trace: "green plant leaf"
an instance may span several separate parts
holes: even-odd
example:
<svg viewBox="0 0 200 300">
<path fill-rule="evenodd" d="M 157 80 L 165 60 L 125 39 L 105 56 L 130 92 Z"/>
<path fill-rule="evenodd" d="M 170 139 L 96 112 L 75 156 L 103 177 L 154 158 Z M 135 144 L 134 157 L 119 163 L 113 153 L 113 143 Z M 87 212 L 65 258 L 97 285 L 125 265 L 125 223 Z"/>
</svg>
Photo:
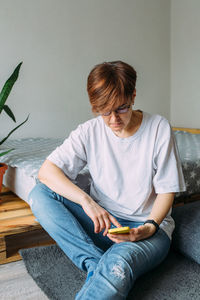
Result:
<svg viewBox="0 0 200 300">
<path fill-rule="evenodd" d="M 19 71 L 22 64 L 22 63 L 23 62 L 19 63 L 17 67 L 16 67 L 14 71 L 8 79 L 4 85 L 1 91 L 0 96 L 0 113 L 1 113 L 5 103 L 12 89 L 12 88 L 18 77 Z"/>
<path fill-rule="evenodd" d="M 0 141 L 0 145 L 4 143 L 12 133 L 20 127 L 25 123 L 26 123 L 29 117 L 29 114 L 26 119 L 24 120 L 26 121 L 24 121 L 12 130 L 11 130 L 7 136 L 2 140 Z"/>
<path fill-rule="evenodd" d="M 0 153 L 0 157 L 7 154 L 15 149 L 13 148 L 14 149 L 10 149 L 4 152 L 2 152 Z"/>
<path fill-rule="evenodd" d="M 5 106 L 4 104 L 3 109 L 11 119 L 15 122 L 16 122 L 15 116 L 14 115 L 10 108 L 6 105 Z"/>
</svg>

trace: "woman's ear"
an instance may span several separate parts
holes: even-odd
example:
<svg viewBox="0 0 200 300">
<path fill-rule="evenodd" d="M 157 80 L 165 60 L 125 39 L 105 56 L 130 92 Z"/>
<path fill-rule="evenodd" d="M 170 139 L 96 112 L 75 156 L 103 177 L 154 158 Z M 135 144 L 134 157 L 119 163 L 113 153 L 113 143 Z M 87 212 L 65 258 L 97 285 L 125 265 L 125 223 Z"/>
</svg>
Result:
<svg viewBox="0 0 200 300">
<path fill-rule="evenodd" d="M 132 106 L 134 104 L 136 95 L 136 89 L 135 89 L 132 96 L 132 102 L 131 100 Z"/>
</svg>

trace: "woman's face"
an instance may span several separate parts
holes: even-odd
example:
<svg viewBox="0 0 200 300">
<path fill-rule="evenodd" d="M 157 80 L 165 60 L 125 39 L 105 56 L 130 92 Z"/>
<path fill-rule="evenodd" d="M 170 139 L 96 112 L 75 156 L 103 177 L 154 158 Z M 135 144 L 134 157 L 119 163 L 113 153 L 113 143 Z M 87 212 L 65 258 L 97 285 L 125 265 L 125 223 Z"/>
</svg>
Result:
<svg viewBox="0 0 200 300">
<path fill-rule="evenodd" d="M 101 114 L 102 117 L 106 125 L 117 135 L 121 134 L 126 131 L 130 127 L 131 123 L 132 111 L 132 103 L 126 103 L 124 104 L 115 110 L 111 111 L 109 115 Z"/>
<path fill-rule="evenodd" d="M 127 132 L 131 129 L 132 125 L 132 119 L 133 114 L 132 105 L 134 104 L 134 100 L 136 95 L 136 91 L 134 91 L 134 94 L 131 102 L 122 104 L 121 106 L 110 112 L 102 114 L 101 115 L 106 125 L 117 135 L 123 135 L 123 133 Z"/>
</svg>

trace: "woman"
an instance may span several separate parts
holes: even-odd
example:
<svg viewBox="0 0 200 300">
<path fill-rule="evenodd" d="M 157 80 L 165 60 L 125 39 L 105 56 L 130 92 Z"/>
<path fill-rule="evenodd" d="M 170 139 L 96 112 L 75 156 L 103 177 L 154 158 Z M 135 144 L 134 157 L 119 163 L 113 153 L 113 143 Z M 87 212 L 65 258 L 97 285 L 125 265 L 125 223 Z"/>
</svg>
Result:
<svg viewBox="0 0 200 300">
<path fill-rule="evenodd" d="M 76 295 L 76 299 L 126 299 L 129 292 L 136 278 L 155 267 L 163 261 L 169 251 L 171 238 L 174 227 L 174 222 L 170 215 L 175 192 L 185 191 L 185 186 L 177 150 L 171 128 L 167 120 L 159 115 L 153 115 L 137 110 L 132 109 L 136 95 L 136 71 L 129 65 L 120 61 L 102 63 L 94 67 L 88 77 L 87 88 L 92 110 L 98 116 L 80 125 L 71 133 L 64 143 L 49 155 L 39 171 L 38 177 L 40 181 L 32 191 L 29 197 L 33 212 L 40 223 L 70 259 L 81 269 L 87 271 L 87 279 L 80 292 Z M 72 181 L 87 163 L 92 179 L 89 195 L 79 188 Z M 113 227 L 130 226 L 130 233 L 118 234 L 108 234 L 108 228 Z"/>
</svg>

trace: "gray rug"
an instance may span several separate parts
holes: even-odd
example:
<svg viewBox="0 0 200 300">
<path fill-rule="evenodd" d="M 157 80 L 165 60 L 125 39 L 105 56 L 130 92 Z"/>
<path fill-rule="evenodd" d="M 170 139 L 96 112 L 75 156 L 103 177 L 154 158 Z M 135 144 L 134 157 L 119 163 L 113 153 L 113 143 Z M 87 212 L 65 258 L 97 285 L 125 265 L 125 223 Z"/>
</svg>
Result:
<svg viewBox="0 0 200 300">
<path fill-rule="evenodd" d="M 128 299 L 141 300 L 200 300 L 200 265 L 190 260 L 175 252 L 171 251 L 165 261 L 157 268 L 138 279 L 130 293 Z M 41 247 L 19 250 L 28 272 L 32 277 L 40 288 L 42 289 L 49 299 L 56 300 L 70 300 L 74 299 L 76 293 L 79 291 L 85 280 L 86 274 L 78 269 L 71 262 L 56 245 L 45 247 Z M 108 299 L 101 299 L 104 300 L 110 300 Z"/>
</svg>

